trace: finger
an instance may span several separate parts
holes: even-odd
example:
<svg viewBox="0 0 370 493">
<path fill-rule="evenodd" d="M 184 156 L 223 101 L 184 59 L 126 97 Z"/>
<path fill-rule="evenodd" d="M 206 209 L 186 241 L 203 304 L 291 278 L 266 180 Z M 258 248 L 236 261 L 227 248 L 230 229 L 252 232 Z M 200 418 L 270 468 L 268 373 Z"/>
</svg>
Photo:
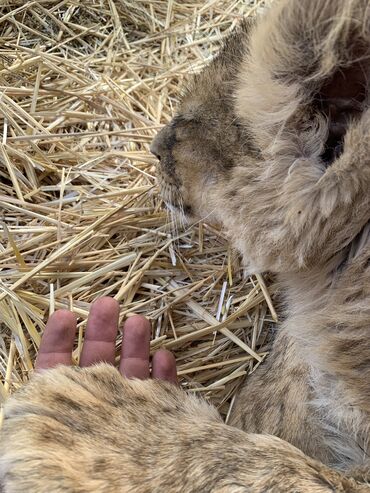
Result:
<svg viewBox="0 0 370 493">
<path fill-rule="evenodd" d="M 100 362 L 107 362 L 114 365 L 115 355 L 115 344 L 118 330 L 119 308 L 118 302 L 112 298 L 108 297 L 103 297 L 96 300 L 91 306 L 86 329 L 85 337 L 80 360 L 80 365 L 84 367 Z"/>
<path fill-rule="evenodd" d="M 151 326 L 149 321 L 144 316 L 136 315 L 131 317 L 125 322 L 123 330 L 123 341 L 120 368 L 120 373 L 128 378 L 133 378 L 144 379 L 149 378 L 150 374 L 149 367 L 149 351 L 151 331 Z"/>
<path fill-rule="evenodd" d="M 41 341 L 35 367 L 37 371 L 44 369 L 52 368 L 59 364 L 68 365 L 72 365 L 72 357 L 71 357 L 76 331 L 76 316 L 71 312 L 67 310 L 58 310 L 52 314 L 47 323 Z"/>
<path fill-rule="evenodd" d="M 153 355 L 152 364 L 152 378 L 163 380 L 176 384 L 178 383 L 177 376 L 176 361 L 174 356 L 171 352 L 164 349 L 160 349 Z"/>
</svg>

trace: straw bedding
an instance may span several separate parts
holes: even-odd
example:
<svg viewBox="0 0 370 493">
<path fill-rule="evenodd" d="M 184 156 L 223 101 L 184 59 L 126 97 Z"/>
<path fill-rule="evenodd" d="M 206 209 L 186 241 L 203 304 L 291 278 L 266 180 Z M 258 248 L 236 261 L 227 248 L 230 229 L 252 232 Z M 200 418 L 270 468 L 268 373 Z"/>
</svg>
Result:
<svg viewBox="0 0 370 493">
<path fill-rule="evenodd" d="M 90 303 L 100 295 L 114 296 L 121 304 L 121 321 L 134 313 L 144 314 L 152 320 L 152 350 L 163 347 L 173 350 L 177 358 L 180 380 L 185 389 L 200 392 L 212 401 L 226 418 L 237 388 L 245 377 L 259 365 L 268 352 L 271 327 L 276 318 L 274 307 L 275 286 L 260 277 L 245 277 L 237 255 L 230 249 L 222 232 L 204 223 L 188 227 L 167 213 L 158 194 L 155 176 L 155 159 L 149 152 L 149 144 L 158 129 L 170 119 L 180 95 L 180 88 L 185 76 L 198 71 L 217 49 L 217 44 L 244 15 L 252 15 L 264 5 L 260 0 L 237 1 L 180 2 L 156 0 L 74 0 L 45 1 L 2 0 L 0 8 L 0 310 L 1 331 L 0 344 L 1 401 L 29 379 L 47 317 L 56 308 L 70 308 L 79 316 L 74 358 L 78 362 Z M 117 358 L 121 348 L 117 340 Z"/>
</svg>

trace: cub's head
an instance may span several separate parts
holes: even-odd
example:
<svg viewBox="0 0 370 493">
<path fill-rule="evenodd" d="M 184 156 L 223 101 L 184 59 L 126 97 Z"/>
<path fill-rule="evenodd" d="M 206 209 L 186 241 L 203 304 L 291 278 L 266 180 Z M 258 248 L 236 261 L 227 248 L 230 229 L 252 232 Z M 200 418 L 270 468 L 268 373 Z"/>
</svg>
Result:
<svg viewBox="0 0 370 493">
<path fill-rule="evenodd" d="M 232 169 L 243 164 L 246 155 L 252 152 L 252 146 L 246 130 L 241 124 L 234 110 L 234 98 L 238 71 L 246 51 L 248 25 L 244 22 L 228 39 L 219 54 L 203 72 L 190 81 L 175 116 L 170 123 L 162 129 L 151 144 L 151 151 L 159 160 L 157 175 L 162 196 L 168 207 L 183 212 L 188 220 L 207 218 L 208 222 L 219 220 L 217 212 L 218 206 L 218 189 L 228 183 Z"/>
<path fill-rule="evenodd" d="M 370 114 L 369 105 L 370 55 L 370 11 L 367 0 L 274 0 L 272 9 L 252 22 L 244 23 L 226 42 L 219 54 L 204 71 L 191 82 L 173 120 L 159 132 L 150 149 L 159 158 L 158 177 L 163 197 L 169 207 L 183 212 L 189 218 L 221 223 L 228 232 L 232 242 L 242 253 L 246 267 L 251 271 L 295 271 L 324 262 L 348 245 L 369 220 L 370 154 Z"/>
</svg>

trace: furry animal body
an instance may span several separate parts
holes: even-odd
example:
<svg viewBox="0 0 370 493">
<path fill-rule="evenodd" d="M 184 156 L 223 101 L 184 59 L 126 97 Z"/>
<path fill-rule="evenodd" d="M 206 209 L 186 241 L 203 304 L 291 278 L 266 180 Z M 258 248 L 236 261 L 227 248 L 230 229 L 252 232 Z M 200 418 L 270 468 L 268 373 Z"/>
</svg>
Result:
<svg viewBox="0 0 370 493">
<path fill-rule="evenodd" d="M 7 402 L 0 444 L 0 485 L 5 493 L 32 492 L 238 492 L 370 492 L 370 340 L 370 104 L 369 86 L 370 64 L 370 6 L 368 0 L 281 0 L 258 19 L 244 23 L 228 40 L 214 61 L 191 82 L 174 119 L 157 136 L 151 149 L 160 159 L 158 174 L 164 200 L 190 217 L 221 223 L 242 255 L 247 270 L 254 272 L 269 271 L 275 273 L 285 295 L 285 319 L 267 361 L 250 377 L 238 395 L 229 426 L 223 424 L 212 406 L 168 384 L 152 381 L 126 381 L 107 364 L 84 369 L 62 367 L 39 374 Z"/>
</svg>

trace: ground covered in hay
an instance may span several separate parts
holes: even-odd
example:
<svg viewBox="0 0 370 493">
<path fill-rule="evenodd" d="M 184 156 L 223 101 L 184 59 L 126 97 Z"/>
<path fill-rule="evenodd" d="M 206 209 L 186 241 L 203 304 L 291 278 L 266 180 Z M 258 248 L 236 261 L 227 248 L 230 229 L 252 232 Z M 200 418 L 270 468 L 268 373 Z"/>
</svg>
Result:
<svg viewBox="0 0 370 493">
<path fill-rule="evenodd" d="M 175 352 L 181 382 L 185 389 L 201 392 L 227 416 L 235 391 L 242 381 L 263 359 L 268 351 L 268 335 L 274 319 L 274 285 L 267 287 L 261 277 L 244 277 L 237 255 L 230 250 L 222 233 L 202 222 L 185 230 L 165 210 L 158 195 L 155 176 L 155 159 L 149 152 L 149 144 L 157 130 L 171 118 L 185 76 L 200 69 L 217 48 L 217 44 L 244 15 L 254 15 L 262 6 L 261 0 L 237 1 L 180 2 L 156 0 L 74 0 L 44 1 L 4 0 L 0 9 L 0 344 L 1 401 L 29 378 L 48 314 L 59 307 L 73 309 L 79 318 L 74 357 L 78 363 L 90 303 L 100 295 L 114 296 L 121 304 L 121 319 L 136 313 L 144 314 L 153 321 L 152 348 L 167 347 Z M 121 349 L 117 340 L 117 357 Z"/>
</svg>

